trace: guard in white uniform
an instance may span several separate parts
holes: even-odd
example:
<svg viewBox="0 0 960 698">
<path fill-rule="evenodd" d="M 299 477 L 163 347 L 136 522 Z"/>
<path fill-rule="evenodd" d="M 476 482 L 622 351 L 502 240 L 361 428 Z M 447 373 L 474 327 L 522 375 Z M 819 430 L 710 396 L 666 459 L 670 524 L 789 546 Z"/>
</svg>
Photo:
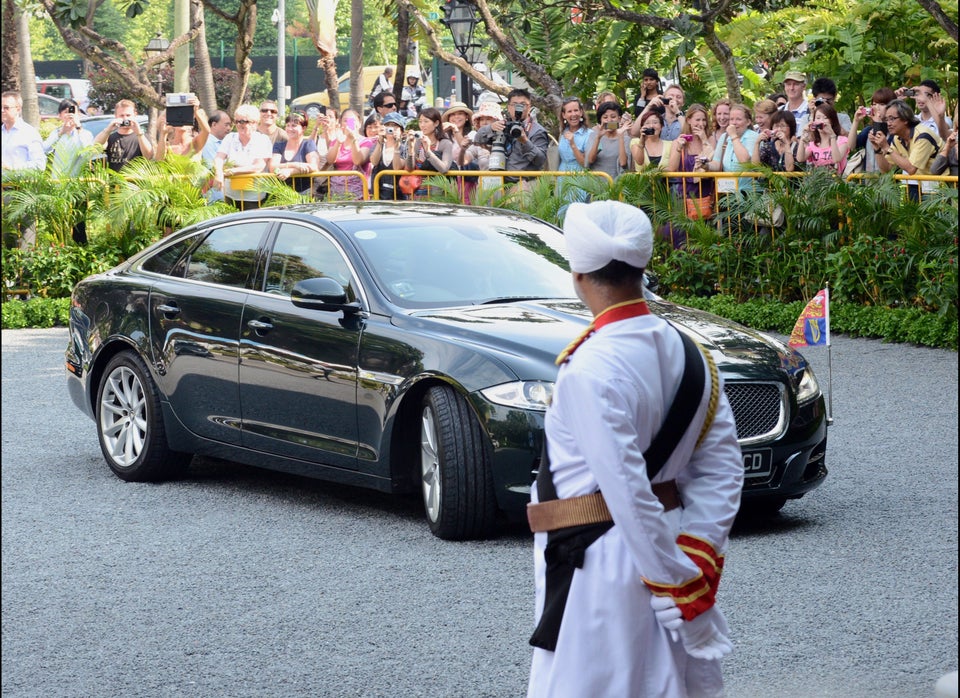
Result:
<svg viewBox="0 0 960 698">
<path fill-rule="evenodd" d="M 564 223 L 567 253 L 577 294 L 595 314 L 590 329 L 562 355 L 552 404 L 546 413 L 547 464 L 532 495 L 530 522 L 535 533 L 536 631 L 530 643 L 535 645 L 528 691 L 530 697 L 700 698 L 724 695 L 719 659 L 732 651 L 725 620 L 714 602 L 728 536 L 740 503 L 743 469 L 733 416 L 711 358 L 683 340 L 677 329 L 648 311 L 641 289 L 642 272 L 652 255 L 652 227 L 646 215 L 634 206 L 612 201 L 570 204 Z M 675 400 L 688 364 L 705 376 L 701 398 L 699 382 L 680 430 L 651 483 L 645 456 Z M 591 511 L 599 498 L 601 516 L 582 520 L 601 522 L 582 551 L 547 543 L 571 532 L 591 531 L 591 525 L 558 527 L 571 508 L 588 499 Z M 557 595 L 557 578 L 569 591 Z M 699 365 L 687 358 L 691 348 Z"/>
</svg>

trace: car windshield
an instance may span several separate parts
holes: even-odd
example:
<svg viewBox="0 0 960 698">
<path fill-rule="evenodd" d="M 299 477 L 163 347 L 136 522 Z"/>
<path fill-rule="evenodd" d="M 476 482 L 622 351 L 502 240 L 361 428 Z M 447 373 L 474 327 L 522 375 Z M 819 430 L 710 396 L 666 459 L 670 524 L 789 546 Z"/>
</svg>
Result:
<svg viewBox="0 0 960 698">
<path fill-rule="evenodd" d="M 451 216 L 443 218 L 415 218 L 379 219 L 374 226 L 368 221 L 342 224 L 360 249 L 380 288 L 394 304 L 408 308 L 422 308 L 504 302 L 526 299 L 575 297 L 565 257 L 562 234 L 550 226 L 531 220 L 492 216 L 472 217 Z"/>
</svg>

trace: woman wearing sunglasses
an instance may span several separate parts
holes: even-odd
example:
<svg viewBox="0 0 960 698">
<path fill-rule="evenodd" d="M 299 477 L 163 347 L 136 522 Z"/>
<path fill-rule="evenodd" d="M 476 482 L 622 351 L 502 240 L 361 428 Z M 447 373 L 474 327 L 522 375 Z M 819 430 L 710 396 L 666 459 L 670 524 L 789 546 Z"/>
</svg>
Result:
<svg viewBox="0 0 960 698">
<path fill-rule="evenodd" d="M 253 105 L 245 104 L 236 108 L 233 121 L 238 131 L 229 133 L 225 136 L 215 157 L 213 187 L 223 191 L 225 200 L 232 205 L 241 209 L 259 208 L 263 193 L 256 190 L 254 178 L 244 178 L 234 182 L 232 178 L 263 172 L 272 156 L 272 147 L 268 137 L 256 131 L 259 120 L 259 110 Z"/>
</svg>

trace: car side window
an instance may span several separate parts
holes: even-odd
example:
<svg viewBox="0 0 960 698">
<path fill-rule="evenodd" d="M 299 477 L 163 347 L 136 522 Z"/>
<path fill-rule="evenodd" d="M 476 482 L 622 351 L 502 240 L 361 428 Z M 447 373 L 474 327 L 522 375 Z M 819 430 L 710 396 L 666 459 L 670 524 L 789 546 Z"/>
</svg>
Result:
<svg viewBox="0 0 960 698">
<path fill-rule="evenodd" d="M 269 222 L 265 220 L 226 226 L 214 230 L 184 258 L 174 271 L 177 276 L 182 269 L 184 278 L 242 288 L 246 287 L 255 266 L 258 250 Z"/>
<path fill-rule="evenodd" d="M 283 223 L 280 227 L 271 254 L 267 270 L 265 291 L 288 296 L 297 282 L 310 278 L 326 277 L 335 279 L 346 290 L 348 302 L 355 299 L 355 292 L 351 279 L 350 269 L 340 250 L 330 239 L 318 230 L 291 223 Z"/>
</svg>

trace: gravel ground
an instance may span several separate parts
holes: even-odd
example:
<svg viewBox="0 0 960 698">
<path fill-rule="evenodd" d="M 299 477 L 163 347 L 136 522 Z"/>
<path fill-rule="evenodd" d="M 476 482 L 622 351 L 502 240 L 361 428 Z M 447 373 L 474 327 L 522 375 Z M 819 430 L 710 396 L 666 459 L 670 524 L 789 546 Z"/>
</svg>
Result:
<svg viewBox="0 0 960 698">
<path fill-rule="evenodd" d="M 5 696 L 520 696 L 525 689 L 531 651 L 526 642 L 532 627 L 532 569 L 530 536 L 515 528 L 494 541 L 455 544 L 431 537 L 416 502 L 207 459 L 196 459 L 188 479 L 156 485 L 123 484 L 104 465 L 91 422 L 71 404 L 64 388 L 63 354 L 68 334 L 62 329 L 2 331 L 2 691 Z M 834 422 L 829 434 L 826 484 L 767 522 L 741 521 L 732 538 L 721 597 L 737 649 L 725 663 L 728 698 L 931 697 L 936 679 L 957 667 L 957 355 L 951 352 L 838 337 L 833 346 Z M 818 347 L 805 352 L 827 384 L 827 350 Z"/>
</svg>

